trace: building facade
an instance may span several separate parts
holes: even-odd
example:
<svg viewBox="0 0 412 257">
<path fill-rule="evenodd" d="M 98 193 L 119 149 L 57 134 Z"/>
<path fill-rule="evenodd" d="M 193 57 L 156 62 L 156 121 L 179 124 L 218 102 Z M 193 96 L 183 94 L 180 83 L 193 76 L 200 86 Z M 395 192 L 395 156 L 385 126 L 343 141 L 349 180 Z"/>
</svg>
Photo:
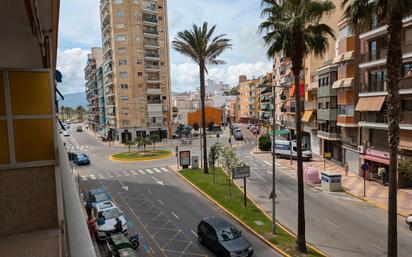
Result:
<svg viewBox="0 0 412 257">
<path fill-rule="evenodd" d="M 99 93 L 99 87 L 101 95 L 103 92 L 102 77 L 101 70 L 103 62 L 103 55 L 102 48 L 94 47 L 91 54 L 88 54 L 87 64 L 84 70 L 85 74 L 86 86 L 86 96 L 88 103 L 88 109 L 89 113 L 87 119 L 90 128 L 95 132 L 99 131 L 100 115 L 100 106 L 104 106 L 104 103 L 101 103 L 102 97 Z M 99 69 L 99 74 L 97 73 Z"/>
<path fill-rule="evenodd" d="M 114 0 L 100 0 L 100 11 L 103 51 L 103 84 L 105 95 L 106 127 L 109 139 L 116 140 L 121 142 L 158 132 L 162 138 L 170 136 L 172 128 L 171 117 L 172 119 L 168 36 L 167 4 L 166 0 L 156 1 L 152 0 L 138 1 Z"/>
<path fill-rule="evenodd" d="M 242 75 L 239 78 L 239 121 L 243 123 L 253 123 L 258 121 L 259 119 L 260 103 L 259 99 L 260 95 L 260 89 L 259 87 L 260 79 L 254 79 L 248 80 L 246 76 Z"/>
</svg>

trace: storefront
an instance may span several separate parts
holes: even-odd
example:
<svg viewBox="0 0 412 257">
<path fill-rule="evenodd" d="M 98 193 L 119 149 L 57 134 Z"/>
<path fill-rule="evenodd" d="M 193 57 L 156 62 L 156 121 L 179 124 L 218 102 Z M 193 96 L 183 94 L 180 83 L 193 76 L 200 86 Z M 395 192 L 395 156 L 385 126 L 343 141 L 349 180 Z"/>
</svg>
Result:
<svg viewBox="0 0 412 257">
<path fill-rule="evenodd" d="M 352 149 L 348 147 L 343 146 L 342 148 L 343 154 L 343 164 L 347 163 L 349 167 L 349 172 L 357 174 L 359 174 L 360 166 L 359 154 L 356 149 Z"/>
<path fill-rule="evenodd" d="M 312 154 L 320 155 L 320 140 L 315 133 L 312 133 L 310 136 L 310 142 L 311 150 Z"/>
<path fill-rule="evenodd" d="M 367 175 L 368 179 L 376 181 L 383 184 L 387 184 L 388 180 L 389 166 L 389 156 L 390 156 L 388 152 L 380 151 L 379 150 L 367 149 L 364 155 L 361 155 L 362 163 L 368 163 L 369 165 L 369 171 Z M 358 175 L 362 176 L 362 171 L 360 171 Z"/>
<path fill-rule="evenodd" d="M 342 145 L 340 141 L 332 141 L 324 139 L 324 153 L 331 153 L 332 157 L 331 156 L 331 160 L 341 165 L 342 165 Z"/>
</svg>

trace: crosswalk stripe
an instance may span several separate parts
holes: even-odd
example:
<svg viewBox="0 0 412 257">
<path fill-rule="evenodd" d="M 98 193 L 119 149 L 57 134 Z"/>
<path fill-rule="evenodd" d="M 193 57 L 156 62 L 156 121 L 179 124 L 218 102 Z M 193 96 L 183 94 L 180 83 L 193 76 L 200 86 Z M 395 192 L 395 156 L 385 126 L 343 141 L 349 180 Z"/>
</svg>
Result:
<svg viewBox="0 0 412 257">
<path fill-rule="evenodd" d="M 154 168 L 152 169 L 158 173 L 161 173 L 162 171 L 157 168 Z"/>
<path fill-rule="evenodd" d="M 113 175 L 108 175 L 109 178 L 113 178 Z"/>
<path fill-rule="evenodd" d="M 146 172 L 142 170 L 138 170 L 139 173 L 143 175 L 147 173 Z"/>
<path fill-rule="evenodd" d="M 273 165 L 267 161 L 263 161 L 264 163 L 270 166 Z"/>
<path fill-rule="evenodd" d="M 153 171 L 149 169 L 146 169 L 144 170 L 150 174 L 151 174 L 155 173 Z"/>
<path fill-rule="evenodd" d="M 135 171 L 133 170 L 129 172 L 133 175 L 137 175 L 139 174 Z"/>
<path fill-rule="evenodd" d="M 88 180 L 87 179 L 87 177 L 85 176 L 81 176 L 81 179 L 84 181 Z"/>
<path fill-rule="evenodd" d="M 129 176 L 131 175 L 127 172 L 129 171 L 125 171 L 123 172 L 124 176 Z"/>
<path fill-rule="evenodd" d="M 169 172 L 169 170 L 163 167 L 159 168 L 165 172 Z"/>
<path fill-rule="evenodd" d="M 96 180 L 96 178 L 94 174 L 90 174 L 89 176 L 92 180 Z"/>
</svg>

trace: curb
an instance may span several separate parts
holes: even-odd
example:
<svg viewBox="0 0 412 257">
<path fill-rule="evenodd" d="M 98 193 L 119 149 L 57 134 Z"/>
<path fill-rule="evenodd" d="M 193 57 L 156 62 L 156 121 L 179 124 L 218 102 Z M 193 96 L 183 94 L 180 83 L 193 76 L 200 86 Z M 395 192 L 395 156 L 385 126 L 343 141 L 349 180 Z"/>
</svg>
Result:
<svg viewBox="0 0 412 257">
<path fill-rule="evenodd" d="M 110 160 L 116 162 L 130 163 L 139 162 L 153 161 L 156 160 L 169 158 L 175 155 L 172 153 L 170 153 L 164 156 L 156 157 L 151 157 L 150 159 L 138 160 L 126 160 L 118 159 L 114 157 L 111 155 L 107 158 Z"/>
<path fill-rule="evenodd" d="M 202 190 L 174 169 L 172 169 L 178 176 L 188 183 L 199 192 L 203 195 L 210 201 L 216 205 L 234 219 L 241 224 L 253 234 L 260 239 L 269 246 L 275 250 L 283 256 L 288 257 L 292 257 L 292 256 L 288 254 L 274 244 L 269 241 L 250 227 L 245 223 L 237 217 L 215 200 Z"/>
<path fill-rule="evenodd" d="M 349 191 L 347 188 L 343 187 L 342 188 L 343 192 L 349 195 L 350 196 L 363 201 L 369 204 L 378 208 L 385 209 L 383 210 L 388 211 L 387 207 L 383 205 L 376 203 L 372 202 L 372 201 L 367 199 L 367 198 L 360 196 L 357 195 L 350 192 Z M 400 211 L 397 211 L 397 215 L 398 215 L 405 218 L 409 215 Z M 293 169 L 294 167 L 288 164 L 286 166 L 289 168 Z M 255 154 L 253 151 L 250 153 Z"/>
<path fill-rule="evenodd" d="M 249 200 L 268 218 L 272 221 L 273 221 L 272 217 L 264 210 L 263 209 L 251 196 L 247 193 L 246 195 L 248 199 Z M 290 235 L 294 237 L 295 238 L 297 237 L 295 233 L 294 233 L 278 221 L 276 221 L 276 224 L 284 230 Z M 306 242 L 306 245 L 312 250 L 323 256 L 329 256 L 309 243 Z M 241 187 L 236 183 L 235 182 L 233 183 L 239 190 L 243 191 L 243 188 L 239 188 Z M 226 171 L 223 169 L 226 174 L 227 175 L 228 175 Z"/>
</svg>

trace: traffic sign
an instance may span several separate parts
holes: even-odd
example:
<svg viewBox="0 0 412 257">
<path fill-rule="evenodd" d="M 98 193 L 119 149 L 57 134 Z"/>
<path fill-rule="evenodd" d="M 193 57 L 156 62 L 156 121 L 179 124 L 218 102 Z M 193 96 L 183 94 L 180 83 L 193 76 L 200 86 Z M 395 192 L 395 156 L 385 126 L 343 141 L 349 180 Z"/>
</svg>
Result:
<svg viewBox="0 0 412 257">
<path fill-rule="evenodd" d="M 238 179 L 250 177 L 250 166 L 243 166 L 239 167 L 233 168 L 232 177 L 234 179 Z"/>
<path fill-rule="evenodd" d="M 324 158 L 331 158 L 332 156 L 333 155 L 329 152 L 325 152 L 324 154 Z"/>
</svg>

